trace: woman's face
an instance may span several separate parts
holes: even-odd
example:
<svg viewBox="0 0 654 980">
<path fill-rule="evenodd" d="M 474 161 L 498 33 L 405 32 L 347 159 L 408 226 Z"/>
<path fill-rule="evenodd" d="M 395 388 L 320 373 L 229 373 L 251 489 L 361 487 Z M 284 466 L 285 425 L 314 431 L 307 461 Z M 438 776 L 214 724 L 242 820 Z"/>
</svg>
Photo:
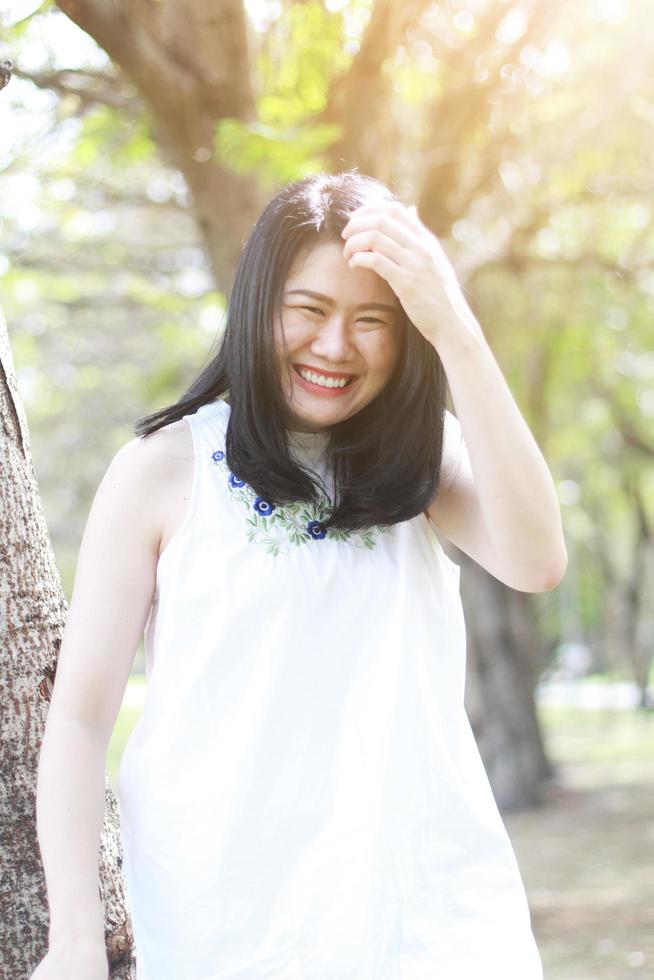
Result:
<svg viewBox="0 0 654 980">
<path fill-rule="evenodd" d="M 288 275 L 282 297 L 281 316 L 275 320 L 275 339 L 280 364 L 282 385 L 293 419 L 292 429 L 303 431 L 321 431 L 352 416 L 369 404 L 383 389 L 391 377 L 401 347 L 401 305 L 388 283 L 371 270 L 349 267 L 343 256 L 343 243 L 327 241 L 298 253 Z M 281 339 L 286 340 L 287 352 Z"/>
</svg>

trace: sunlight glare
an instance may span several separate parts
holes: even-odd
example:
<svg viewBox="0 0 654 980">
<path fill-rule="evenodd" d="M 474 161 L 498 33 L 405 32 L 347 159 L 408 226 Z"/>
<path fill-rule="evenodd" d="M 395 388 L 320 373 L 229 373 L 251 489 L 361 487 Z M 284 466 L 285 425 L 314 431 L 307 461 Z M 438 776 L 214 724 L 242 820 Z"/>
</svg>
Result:
<svg viewBox="0 0 654 980">
<path fill-rule="evenodd" d="M 587 9 L 589 16 L 593 19 L 607 24 L 613 26 L 617 26 L 623 23 L 628 13 L 628 0 L 588 0 Z"/>
</svg>

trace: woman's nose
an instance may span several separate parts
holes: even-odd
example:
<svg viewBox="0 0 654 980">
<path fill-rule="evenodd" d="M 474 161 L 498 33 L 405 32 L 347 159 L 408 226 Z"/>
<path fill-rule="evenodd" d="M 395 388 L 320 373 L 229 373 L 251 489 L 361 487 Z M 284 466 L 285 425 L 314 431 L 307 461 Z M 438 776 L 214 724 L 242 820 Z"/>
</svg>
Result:
<svg viewBox="0 0 654 980">
<path fill-rule="evenodd" d="M 352 345 L 349 328 L 346 317 L 335 314 L 326 319 L 320 326 L 311 345 L 312 352 L 334 362 L 341 362 L 347 359 L 351 353 Z"/>
</svg>

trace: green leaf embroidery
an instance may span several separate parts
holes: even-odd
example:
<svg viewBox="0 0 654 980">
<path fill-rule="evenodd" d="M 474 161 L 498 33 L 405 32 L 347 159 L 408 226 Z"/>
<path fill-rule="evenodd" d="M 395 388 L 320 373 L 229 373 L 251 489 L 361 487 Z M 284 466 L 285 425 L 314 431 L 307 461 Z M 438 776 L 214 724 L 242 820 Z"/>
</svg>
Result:
<svg viewBox="0 0 654 980">
<path fill-rule="evenodd" d="M 321 540 L 346 541 L 356 547 L 370 549 L 376 546 L 378 535 L 389 533 L 389 526 L 380 526 L 360 531 L 352 531 L 328 528 L 324 539 L 313 537 L 306 528 L 311 521 L 321 522 L 327 513 L 329 501 L 323 497 L 320 506 L 303 502 L 277 507 L 268 517 L 253 510 L 253 505 L 257 495 L 253 488 L 246 484 L 241 487 L 234 487 L 229 481 L 230 472 L 226 459 L 216 460 L 211 457 L 215 465 L 221 467 L 227 478 L 226 482 L 231 496 L 248 508 L 250 513 L 246 519 L 247 530 L 246 537 L 248 541 L 263 546 L 268 554 L 275 556 L 289 550 L 289 545 L 298 546 L 313 542 L 319 545 Z"/>
</svg>

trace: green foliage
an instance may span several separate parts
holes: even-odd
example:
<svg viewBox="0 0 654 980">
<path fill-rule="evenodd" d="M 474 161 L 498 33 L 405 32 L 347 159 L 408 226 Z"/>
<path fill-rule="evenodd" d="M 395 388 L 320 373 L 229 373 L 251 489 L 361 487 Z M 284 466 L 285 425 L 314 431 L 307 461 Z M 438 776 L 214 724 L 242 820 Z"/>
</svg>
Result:
<svg viewBox="0 0 654 980">
<path fill-rule="evenodd" d="M 215 143 L 218 159 L 239 174 L 257 173 L 264 184 L 285 183 L 302 177 L 319 169 L 321 165 L 318 155 L 338 138 L 341 130 L 338 126 L 326 124 L 298 127 L 283 130 L 260 123 L 247 124 L 239 120 L 228 118 L 220 121 L 216 127 L 216 139 Z"/>
<path fill-rule="evenodd" d="M 306 122 L 325 107 L 331 82 L 351 63 L 351 56 L 344 51 L 343 16 L 341 12 L 330 12 L 317 0 L 294 4 L 277 20 L 267 35 L 255 69 L 256 86 L 259 94 L 257 102 L 258 116 L 264 125 L 286 129 L 296 127 Z"/>
<path fill-rule="evenodd" d="M 156 147 L 151 136 L 148 116 L 143 115 L 134 117 L 122 111 L 106 106 L 97 106 L 84 117 L 80 133 L 75 150 L 76 161 L 83 166 L 91 166 L 104 159 L 111 168 L 136 164 L 150 163 L 155 159 Z"/>
<path fill-rule="evenodd" d="M 254 70 L 257 99 L 257 120 L 249 123 L 236 119 L 222 119 L 216 127 L 215 147 L 218 159 L 238 174 L 256 173 L 266 185 L 294 180 L 320 169 L 322 163 L 320 155 L 340 137 L 341 125 L 318 122 L 314 119 L 326 106 L 331 83 L 352 61 L 344 49 L 344 29 L 342 12 L 328 12 L 318 0 L 310 0 L 306 3 L 292 5 L 271 27 L 264 41 Z"/>
</svg>

